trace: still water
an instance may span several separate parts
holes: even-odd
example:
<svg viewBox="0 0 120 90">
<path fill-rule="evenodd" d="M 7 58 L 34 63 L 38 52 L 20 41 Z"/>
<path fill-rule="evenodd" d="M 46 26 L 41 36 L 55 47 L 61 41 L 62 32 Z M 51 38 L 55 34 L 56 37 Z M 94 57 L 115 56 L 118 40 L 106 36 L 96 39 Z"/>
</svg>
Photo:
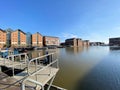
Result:
<svg viewBox="0 0 120 90">
<path fill-rule="evenodd" d="M 62 48 L 57 50 L 59 53 L 59 63 L 60 69 L 54 81 L 54 84 L 61 87 L 65 88 L 69 90 L 120 90 L 120 50 L 115 50 L 114 48 L 110 48 L 106 46 L 102 47 L 103 46 L 99 47 L 98 46 L 96 47 L 76 48 Z"/>
</svg>

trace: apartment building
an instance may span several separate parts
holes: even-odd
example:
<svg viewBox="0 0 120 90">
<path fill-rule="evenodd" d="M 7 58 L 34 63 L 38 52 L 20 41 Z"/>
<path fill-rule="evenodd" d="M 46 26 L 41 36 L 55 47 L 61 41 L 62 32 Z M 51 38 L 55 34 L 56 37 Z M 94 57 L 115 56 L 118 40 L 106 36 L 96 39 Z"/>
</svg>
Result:
<svg viewBox="0 0 120 90">
<path fill-rule="evenodd" d="M 120 46 L 120 37 L 116 37 L 118 38 L 109 38 L 109 45 L 112 46 Z"/>
<path fill-rule="evenodd" d="M 60 41 L 58 37 L 48 36 L 44 36 L 43 38 L 43 42 L 44 46 L 49 46 L 53 45 L 58 46 L 60 45 Z"/>
<path fill-rule="evenodd" d="M 42 47 L 43 45 L 43 36 L 38 32 L 32 35 L 32 46 Z"/>
<path fill-rule="evenodd" d="M 18 29 L 14 31 L 11 33 L 11 46 L 18 47 L 25 47 L 26 45 L 26 32 L 25 34 L 22 30 Z"/>
<path fill-rule="evenodd" d="M 78 38 L 76 40 L 77 43 L 76 44 L 77 47 L 82 47 L 83 46 L 83 42 L 82 39 Z"/>
<path fill-rule="evenodd" d="M 84 40 L 83 42 L 83 46 L 89 46 L 89 40 Z"/>
<path fill-rule="evenodd" d="M 0 30 L 0 48 L 4 48 L 2 47 L 6 46 L 7 38 L 6 39 L 7 35 L 6 31 L 5 31 L 1 29 Z"/>
<path fill-rule="evenodd" d="M 7 35 L 6 37 L 7 39 L 6 46 L 9 47 L 11 46 L 11 34 L 13 31 L 13 30 L 9 28 L 5 30 Z"/>
<path fill-rule="evenodd" d="M 32 45 L 32 34 L 29 32 L 27 32 L 26 35 L 26 43 L 28 47 L 31 47 Z"/>
<path fill-rule="evenodd" d="M 83 45 L 82 39 L 78 38 L 69 38 L 71 39 L 66 39 L 65 41 L 65 45 L 69 46 L 78 47 L 82 47 Z"/>
<path fill-rule="evenodd" d="M 106 44 L 103 42 L 90 42 L 90 44 L 89 42 L 90 46 L 102 46 Z"/>
</svg>

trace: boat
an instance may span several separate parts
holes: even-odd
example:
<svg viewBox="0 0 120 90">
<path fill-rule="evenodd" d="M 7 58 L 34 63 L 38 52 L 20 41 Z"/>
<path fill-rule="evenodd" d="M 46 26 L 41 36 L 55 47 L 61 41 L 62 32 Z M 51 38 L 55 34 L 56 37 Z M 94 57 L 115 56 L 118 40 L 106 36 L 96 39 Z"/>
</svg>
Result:
<svg viewBox="0 0 120 90">
<path fill-rule="evenodd" d="M 18 54 L 19 53 L 18 50 L 14 49 L 15 50 L 1 50 L 0 53 L 0 57 L 5 58 L 9 55 Z"/>
</svg>

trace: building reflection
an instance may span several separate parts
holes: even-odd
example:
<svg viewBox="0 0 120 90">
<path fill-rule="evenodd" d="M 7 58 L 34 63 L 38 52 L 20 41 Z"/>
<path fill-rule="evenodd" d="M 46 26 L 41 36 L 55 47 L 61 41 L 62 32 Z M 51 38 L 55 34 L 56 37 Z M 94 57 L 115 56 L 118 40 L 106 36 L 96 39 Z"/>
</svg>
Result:
<svg viewBox="0 0 120 90">
<path fill-rule="evenodd" d="M 27 52 L 28 54 L 29 59 L 35 58 L 38 57 L 45 55 L 49 53 L 57 53 L 55 54 L 58 58 L 59 53 L 59 49 L 50 49 L 46 50 L 38 50 Z"/>
<path fill-rule="evenodd" d="M 110 46 L 109 49 L 110 51 L 119 50 L 120 50 L 120 46 Z"/>
<path fill-rule="evenodd" d="M 84 49 L 84 47 L 66 47 L 65 49 L 67 53 L 74 54 L 76 54 L 82 52 Z"/>
<path fill-rule="evenodd" d="M 44 51 L 42 50 L 38 51 L 32 51 L 28 52 L 28 56 L 30 59 L 38 57 L 44 55 Z"/>
</svg>

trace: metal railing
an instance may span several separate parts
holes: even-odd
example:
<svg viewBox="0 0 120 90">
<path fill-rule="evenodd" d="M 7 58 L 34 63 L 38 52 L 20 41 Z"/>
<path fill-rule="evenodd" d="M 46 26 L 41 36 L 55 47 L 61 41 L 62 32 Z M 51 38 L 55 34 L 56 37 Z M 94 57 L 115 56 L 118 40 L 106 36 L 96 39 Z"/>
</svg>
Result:
<svg viewBox="0 0 120 90">
<path fill-rule="evenodd" d="M 27 69 L 28 76 L 23 80 L 21 85 L 23 86 L 21 86 L 22 90 L 25 90 L 25 83 L 26 81 L 36 84 L 36 88 L 38 86 L 40 86 L 42 90 L 44 90 L 44 85 L 38 81 L 38 78 L 34 79 L 30 79 L 29 76 L 35 76 L 39 77 L 40 74 L 41 76 L 40 72 L 48 68 L 49 68 L 49 72 L 43 74 L 46 75 L 50 76 L 52 71 L 51 67 L 52 68 L 54 68 L 59 69 L 58 64 L 58 58 L 56 54 L 57 53 L 49 53 L 51 54 L 47 54 L 36 58 L 31 59 L 28 63 L 28 69 L 27 67 L 28 71 Z M 49 90 L 50 87 L 56 75 L 56 74 L 51 77 L 50 86 L 48 88 L 48 90 Z M 31 68 L 35 68 L 33 69 L 35 70 L 32 69 L 32 72 L 31 69 Z"/>
<path fill-rule="evenodd" d="M 30 75 L 34 75 L 38 72 L 40 72 L 40 71 L 45 69 L 46 68 L 50 67 L 51 66 L 52 67 L 59 68 L 58 65 L 58 59 L 56 53 L 49 53 L 51 54 L 47 54 L 36 58 L 31 59 L 28 63 L 28 74 Z M 30 69 L 32 67 L 34 67 L 34 71 L 31 72 Z M 53 64 L 55 64 L 56 62 L 56 65 L 53 66 Z M 51 70 L 50 69 L 50 71 L 51 71 Z"/>
<path fill-rule="evenodd" d="M 32 76 L 38 76 L 42 74 L 40 72 L 46 69 L 49 69 L 49 72 L 48 72 L 43 75 L 47 75 L 50 76 L 52 71 L 52 67 L 53 68 L 59 69 L 58 62 L 58 57 L 57 53 L 51 53 L 41 56 L 40 56 L 36 58 L 34 58 L 30 60 L 29 59 L 27 55 L 27 53 L 20 53 L 22 54 L 11 55 L 6 58 L 6 60 L 4 60 L 4 65 L 5 65 L 12 68 L 13 76 L 16 76 L 14 75 L 15 69 L 16 67 L 20 66 L 20 69 L 23 69 L 23 67 L 26 68 L 24 67 L 28 68 L 26 70 L 27 75 L 25 76 L 20 80 L 17 80 L 21 82 L 21 89 L 24 90 L 25 90 L 25 83 L 26 81 L 34 83 L 36 86 L 40 86 L 42 90 L 44 90 L 44 85 L 38 81 L 38 78 L 34 79 L 28 78 Z M 56 75 L 56 74 L 51 77 L 50 86 L 48 88 L 48 90 L 49 90 L 50 87 Z"/>
<path fill-rule="evenodd" d="M 22 54 L 10 55 L 6 58 L 4 58 L 4 65 L 12 68 L 13 75 L 14 77 L 15 68 L 22 69 L 27 68 L 27 64 L 29 59 L 28 58 L 27 53 L 20 53 Z"/>
</svg>

